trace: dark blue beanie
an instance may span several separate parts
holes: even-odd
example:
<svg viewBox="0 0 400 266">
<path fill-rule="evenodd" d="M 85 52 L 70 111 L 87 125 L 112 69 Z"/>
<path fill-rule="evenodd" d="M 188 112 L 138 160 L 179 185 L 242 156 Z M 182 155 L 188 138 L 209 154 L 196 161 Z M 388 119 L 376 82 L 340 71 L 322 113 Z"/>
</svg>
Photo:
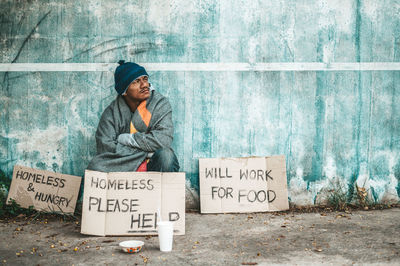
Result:
<svg viewBox="0 0 400 266">
<path fill-rule="evenodd" d="M 115 82 L 115 88 L 119 95 L 123 94 L 131 82 L 138 78 L 139 77 L 144 75 L 148 76 L 148 74 L 145 69 L 141 66 L 135 63 L 129 62 L 124 63 L 126 62 L 124 60 L 120 60 L 117 64 L 121 64 L 116 68 L 114 76 Z"/>
</svg>

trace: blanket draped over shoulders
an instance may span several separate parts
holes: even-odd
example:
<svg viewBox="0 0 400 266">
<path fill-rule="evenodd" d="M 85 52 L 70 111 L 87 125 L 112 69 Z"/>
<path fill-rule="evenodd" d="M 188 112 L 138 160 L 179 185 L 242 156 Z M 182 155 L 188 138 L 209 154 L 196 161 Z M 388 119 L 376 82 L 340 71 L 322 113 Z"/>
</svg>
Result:
<svg viewBox="0 0 400 266">
<path fill-rule="evenodd" d="M 173 133 L 172 110 L 168 99 L 163 96 L 159 93 L 153 90 L 149 98 L 140 104 L 138 108 L 132 113 L 122 96 L 119 95 L 106 109 L 102 115 L 96 133 L 96 139 L 97 153 L 88 165 L 87 169 L 92 170 L 106 172 L 123 172 L 136 171 L 139 165 L 146 159 L 147 155 L 161 148 L 170 147 L 173 139 Z M 123 133 L 132 133 L 132 127 L 135 131 L 134 138 L 138 147 L 134 148 L 130 146 L 123 145 L 117 142 L 118 136 Z"/>
</svg>

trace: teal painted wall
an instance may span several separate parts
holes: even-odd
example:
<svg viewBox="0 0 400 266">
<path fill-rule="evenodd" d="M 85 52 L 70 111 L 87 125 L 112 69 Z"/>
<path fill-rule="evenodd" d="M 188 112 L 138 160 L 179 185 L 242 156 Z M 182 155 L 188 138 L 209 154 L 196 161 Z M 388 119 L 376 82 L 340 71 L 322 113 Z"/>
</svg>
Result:
<svg viewBox="0 0 400 266">
<path fill-rule="evenodd" d="M 0 63 L 113 63 L 121 59 L 146 63 L 203 63 L 334 62 L 400 62 L 400 1 L 393 0 L 377 1 L 331 1 L 302 0 L 280 1 L 175 0 L 101 1 L 25 1 L 3 0 L 0 4 Z M 182 168 L 187 173 L 188 187 L 198 193 L 198 157 L 217 157 L 262 156 L 280 154 L 286 155 L 290 201 L 299 204 L 313 204 L 324 190 L 331 188 L 335 179 L 346 187 L 354 182 L 366 187 L 377 201 L 398 201 L 400 192 L 400 71 L 223 71 L 219 72 L 169 71 L 152 71 L 150 75 L 151 81 L 160 92 L 169 97 L 172 104 L 176 130 L 173 144 Z M 10 176 L 15 164 L 82 176 L 85 168 L 95 152 L 94 134 L 101 113 L 115 96 L 112 72 L 29 72 L 0 72 L 0 169 Z"/>
</svg>

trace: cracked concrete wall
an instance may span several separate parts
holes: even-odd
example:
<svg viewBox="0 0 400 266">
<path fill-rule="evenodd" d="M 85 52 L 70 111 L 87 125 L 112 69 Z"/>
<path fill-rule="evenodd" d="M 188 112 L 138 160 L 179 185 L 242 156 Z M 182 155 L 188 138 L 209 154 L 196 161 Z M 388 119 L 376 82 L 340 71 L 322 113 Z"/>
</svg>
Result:
<svg viewBox="0 0 400 266">
<path fill-rule="evenodd" d="M 270 1 L 186 0 L 116 1 L 19 1 L 5 0 L 0 2 L 0 63 L 110 63 L 123 59 L 137 62 L 158 63 L 197 62 L 201 63 L 224 62 L 400 62 L 400 1 L 393 0 L 377 1 L 320 1 L 312 0 Z M 290 200 L 297 204 L 307 205 L 315 203 L 320 193 L 337 181 L 346 188 L 355 182 L 367 188 L 376 201 L 398 201 L 400 193 L 399 127 L 400 115 L 400 71 L 306 71 L 258 72 L 224 71 L 220 72 L 164 71 L 152 71 L 150 80 L 160 92 L 169 97 L 172 104 L 176 131 L 173 145 L 194 196 L 198 191 L 198 157 L 233 157 L 284 154 L 286 158 Z M 10 176 L 15 164 L 82 176 L 85 168 L 95 152 L 94 134 L 101 113 L 114 98 L 113 73 L 109 72 L 0 72 L 0 169 Z"/>
</svg>

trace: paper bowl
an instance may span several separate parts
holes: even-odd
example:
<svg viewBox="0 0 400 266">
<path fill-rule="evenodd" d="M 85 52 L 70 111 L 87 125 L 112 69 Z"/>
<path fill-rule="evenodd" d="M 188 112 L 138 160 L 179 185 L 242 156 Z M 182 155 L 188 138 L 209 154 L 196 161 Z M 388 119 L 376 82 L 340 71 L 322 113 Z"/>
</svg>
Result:
<svg viewBox="0 0 400 266">
<path fill-rule="evenodd" d="M 142 248 L 144 244 L 144 242 L 143 241 L 135 240 L 127 240 L 129 241 L 124 241 L 119 243 L 119 245 L 124 252 L 131 253 L 135 253 L 139 252 Z"/>
</svg>

